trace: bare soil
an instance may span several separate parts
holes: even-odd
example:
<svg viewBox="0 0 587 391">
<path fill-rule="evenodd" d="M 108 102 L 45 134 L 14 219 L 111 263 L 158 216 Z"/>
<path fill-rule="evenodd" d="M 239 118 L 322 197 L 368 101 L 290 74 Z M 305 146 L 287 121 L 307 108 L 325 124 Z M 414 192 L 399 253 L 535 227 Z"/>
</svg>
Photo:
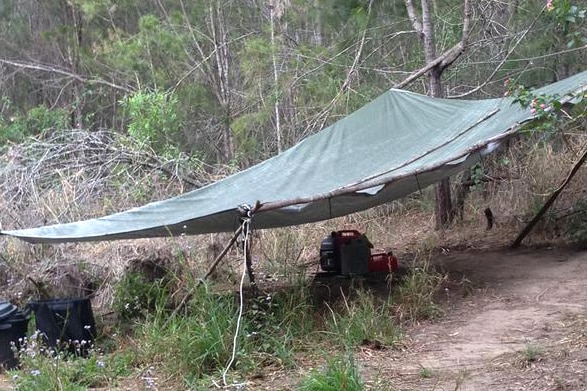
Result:
<svg viewBox="0 0 587 391">
<path fill-rule="evenodd" d="M 538 249 L 466 251 L 444 251 L 432 260 L 443 272 L 447 273 L 452 284 L 447 285 L 442 300 L 443 315 L 434 320 L 427 321 L 407 328 L 401 349 L 373 349 L 364 346 L 355 352 L 355 360 L 369 389 L 376 390 L 566 390 L 587 390 L 587 253 L 569 249 L 542 248 Z M 249 384 L 249 389 L 279 390 L 292 390 L 309 367 L 286 373 L 277 372 Z M 322 364 L 324 357 L 315 359 L 309 366 Z"/>
<path fill-rule="evenodd" d="M 455 281 L 461 282 L 453 292 L 450 287 L 445 288 L 444 315 L 436 321 L 419 324 L 408 330 L 403 350 L 363 351 L 358 354 L 359 362 L 366 379 L 380 387 L 384 385 L 397 390 L 587 390 L 587 253 L 561 249 L 532 249 L 473 252 L 445 252 L 433 261 Z"/>
</svg>

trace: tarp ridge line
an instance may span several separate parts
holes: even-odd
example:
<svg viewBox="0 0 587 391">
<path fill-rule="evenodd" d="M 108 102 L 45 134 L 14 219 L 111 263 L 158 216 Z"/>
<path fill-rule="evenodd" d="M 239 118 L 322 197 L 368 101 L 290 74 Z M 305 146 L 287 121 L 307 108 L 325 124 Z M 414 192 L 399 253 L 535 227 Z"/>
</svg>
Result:
<svg viewBox="0 0 587 391">
<path fill-rule="evenodd" d="M 430 166 L 424 167 L 415 171 L 396 176 L 390 180 L 384 178 L 370 182 L 363 182 L 336 189 L 329 192 L 307 197 L 277 201 L 273 201 L 265 203 L 260 203 L 260 207 L 257 209 L 257 213 L 265 212 L 290 206 L 318 201 L 338 196 L 363 190 L 373 187 L 382 185 L 386 185 L 401 179 L 424 172 L 435 170 L 451 162 L 462 158 L 482 149 L 488 145 L 502 140 L 515 134 L 520 124 L 515 124 L 509 128 L 503 133 L 480 144 L 477 144 L 468 149 L 463 153 L 457 156 L 453 156 Z"/>
<path fill-rule="evenodd" d="M 435 147 L 427 151 L 422 154 L 415 157 L 390 169 L 370 176 L 362 179 L 352 184 L 344 186 L 341 189 L 361 184 L 390 173 L 405 167 L 417 161 L 438 150 L 451 143 L 465 134 L 500 111 L 500 109 L 495 109 L 487 114 L 472 125 L 446 141 Z"/>
</svg>

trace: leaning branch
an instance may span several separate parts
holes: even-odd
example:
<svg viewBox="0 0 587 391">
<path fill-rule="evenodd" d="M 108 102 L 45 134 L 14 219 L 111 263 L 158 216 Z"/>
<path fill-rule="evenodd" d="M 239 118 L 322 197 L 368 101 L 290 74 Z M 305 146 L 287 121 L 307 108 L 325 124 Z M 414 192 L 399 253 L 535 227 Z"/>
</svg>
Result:
<svg viewBox="0 0 587 391">
<path fill-rule="evenodd" d="M 464 51 L 468 43 L 469 38 L 472 26 L 472 9 L 471 5 L 470 0 L 465 0 L 464 6 L 463 17 L 463 23 L 462 34 L 460 42 L 453 47 L 449 52 L 445 59 L 441 63 L 439 68 L 444 69 L 451 65 Z"/>
<path fill-rule="evenodd" d="M 435 59 L 422 68 L 412 74 L 401 82 L 393 86 L 392 88 L 401 89 L 405 87 L 429 71 L 433 68 L 441 64 L 449 58 L 454 56 L 453 51 L 460 50 L 460 48 L 457 48 L 458 44 L 444 53 L 440 56 Z"/>
<path fill-rule="evenodd" d="M 524 238 L 529 234 L 535 225 L 542 217 L 548 210 L 564 189 L 567 186 L 583 164 L 587 158 L 587 147 L 582 155 L 577 162 L 576 162 L 566 178 L 560 186 L 554 191 L 546 202 L 540 210 L 530 222 L 526 226 L 511 245 L 511 248 L 515 248 L 519 247 Z"/>
<path fill-rule="evenodd" d="M 132 93 L 133 89 L 106 80 L 95 78 L 88 78 L 81 75 L 70 72 L 54 66 L 38 64 L 36 63 L 30 63 L 0 59 L 0 64 L 6 65 L 22 69 L 30 70 L 34 70 L 56 74 L 64 76 L 84 83 L 105 85 L 115 89 L 123 91 L 127 93 Z"/>
<path fill-rule="evenodd" d="M 470 0 L 465 0 L 463 26 L 461 40 L 454 46 L 435 59 L 431 61 L 424 67 L 417 71 L 401 82 L 393 86 L 393 88 L 400 89 L 408 85 L 435 67 L 439 67 L 444 69 L 452 64 L 464 51 L 467 45 L 472 27 L 472 9 Z M 406 8 L 412 25 L 419 35 L 423 35 L 422 24 L 417 16 L 412 0 L 405 0 Z"/>
</svg>

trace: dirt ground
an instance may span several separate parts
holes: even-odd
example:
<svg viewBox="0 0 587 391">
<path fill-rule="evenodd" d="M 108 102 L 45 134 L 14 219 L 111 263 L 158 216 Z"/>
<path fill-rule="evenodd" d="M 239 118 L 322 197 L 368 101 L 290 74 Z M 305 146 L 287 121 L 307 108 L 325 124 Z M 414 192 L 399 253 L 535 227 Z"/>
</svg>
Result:
<svg viewBox="0 0 587 391">
<path fill-rule="evenodd" d="M 362 348 L 355 351 L 355 359 L 369 390 L 433 390 L 437 391 L 506 390 L 587 390 L 587 251 L 581 252 L 565 249 L 531 249 L 487 251 L 447 251 L 435 257 L 434 263 L 450 276 L 454 289 L 449 284 L 445 290 L 442 306 L 444 315 L 435 320 L 423 322 L 407 329 L 401 348 L 377 350 Z M 277 373 L 253 385 L 250 389 L 279 390 L 295 390 L 295 375 Z M 303 367 L 299 375 L 308 369 Z"/>
<path fill-rule="evenodd" d="M 371 381 L 375 388 L 386 385 L 395 390 L 587 390 L 587 252 L 545 248 L 537 249 L 472 252 L 448 252 L 437 256 L 434 262 L 451 277 L 451 281 L 462 281 L 454 293 L 449 287 L 445 291 L 444 315 L 440 319 L 418 325 L 408 330 L 404 350 L 362 351 L 357 356 L 365 378 Z"/>
</svg>

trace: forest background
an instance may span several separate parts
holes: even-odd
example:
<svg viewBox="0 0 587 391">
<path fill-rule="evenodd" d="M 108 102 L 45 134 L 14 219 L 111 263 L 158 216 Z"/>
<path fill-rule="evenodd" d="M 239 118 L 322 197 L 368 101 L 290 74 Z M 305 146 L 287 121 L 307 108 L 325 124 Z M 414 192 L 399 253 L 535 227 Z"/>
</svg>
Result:
<svg viewBox="0 0 587 391">
<path fill-rule="evenodd" d="M 2 103 L 0 110 L 4 142 L 16 142 L 50 128 L 66 127 L 91 130 L 107 129 L 131 135 L 162 153 L 183 153 L 208 164 L 231 164 L 240 169 L 268 158 L 353 111 L 400 82 L 426 62 L 417 34 L 410 22 L 404 1 L 327 0 L 323 1 L 137 1 L 79 0 L 47 2 L 6 0 L 0 9 L 0 51 Z M 586 16 L 564 0 L 550 13 L 544 1 L 477 1 L 472 5 L 474 24 L 467 48 L 443 77 L 443 95 L 447 97 L 478 98 L 503 96 L 503 81 L 510 77 L 529 87 L 551 83 L 583 70 L 585 60 L 584 39 L 577 27 Z M 463 1 L 432 1 L 438 54 L 461 42 Z M 408 86 L 414 91 L 427 93 L 427 83 L 421 79 Z M 576 24 L 560 19 L 574 14 Z"/>
</svg>

